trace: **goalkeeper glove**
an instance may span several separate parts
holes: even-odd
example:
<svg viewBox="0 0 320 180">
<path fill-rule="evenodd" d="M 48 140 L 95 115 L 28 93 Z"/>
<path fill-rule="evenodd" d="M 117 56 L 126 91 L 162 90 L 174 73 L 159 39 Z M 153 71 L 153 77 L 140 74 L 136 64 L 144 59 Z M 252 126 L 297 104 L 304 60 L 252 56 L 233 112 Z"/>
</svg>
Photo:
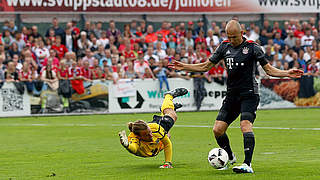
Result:
<svg viewBox="0 0 320 180">
<path fill-rule="evenodd" d="M 172 163 L 170 162 L 165 162 L 164 164 L 159 167 L 160 168 L 173 168 Z"/>
<path fill-rule="evenodd" d="M 128 138 L 127 138 L 125 130 L 121 131 L 118 133 L 118 134 L 120 138 L 120 142 L 126 149 L 128 147 L 129 143 L 128 142 Z"/>
</svg>

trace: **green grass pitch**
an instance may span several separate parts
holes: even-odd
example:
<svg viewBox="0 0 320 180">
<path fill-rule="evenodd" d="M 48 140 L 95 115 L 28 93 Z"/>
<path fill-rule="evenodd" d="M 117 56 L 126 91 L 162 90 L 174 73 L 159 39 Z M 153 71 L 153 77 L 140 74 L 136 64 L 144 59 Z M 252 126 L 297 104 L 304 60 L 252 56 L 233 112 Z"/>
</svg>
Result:
<svg viewBox="0 0 320 180">
<path fill-rule="evenodd" d="M 213 169 L 207 161 L 207 155 L 210 149 L 218 147 L 213 137 L 212 128 L 217 112 L 178 112 L 178 119 L 171 131 L 173 147 L 173 169 L 161 169 L 157 168 L 163 163 L 164 157 L 163 151 L 155 158 L 141 158 L 130 154 L 120 145 L 117 133 L 124 128 L 128 131 L 125 123 L 139 119 L 150 121 L 153 114 L 129 114 L 49 117 L 15 118 L 1 118 L 0 123 L 0 180 L 51 180 L 95 180 L 124 179 L 150 180 L 159 179 L 163 180 L 172 179 L 182 180 L 187 179 L 232 179 L 237 180 L 264 179 L 268 180 L 279 179 L 291 180 L 295 179 L 320 180 L 320 171 L 319 167 L 320 157 L 320 109 L 292 109 L 288 110 L 258 110 L 254 131 L 256 138 L 256 144 L 253 162 L 254 174 L 234 174 L 232 170 L 220 171 Z M 238 119 L 232 125 L 228 132 L 232 148 L 236 155 L 239 163 L 243 162 L 243 143 Z"/>
</svg>

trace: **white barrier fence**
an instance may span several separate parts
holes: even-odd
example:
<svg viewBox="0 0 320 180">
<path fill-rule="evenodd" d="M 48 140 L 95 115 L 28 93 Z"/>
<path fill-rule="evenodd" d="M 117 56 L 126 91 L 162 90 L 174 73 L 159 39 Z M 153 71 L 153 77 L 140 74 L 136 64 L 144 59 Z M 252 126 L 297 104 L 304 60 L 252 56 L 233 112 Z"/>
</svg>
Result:
<svg viewBox="0 0 320 180">
<path fill-rule="evenodd" d="M 126 79 L 124 79 L 115 84 L 110 81 L 96 81 L 88 83 L 85 83 L 85 93 L 81 95 L 75 94 L 74 93 L 70 101 L 71 114 L 86 113 L 126 113 L 149 112 L 158 112 L 162 103 L 165 91 L 159 91 L 159 80 L 145 79 L 146 80 L 136 79 L 133 81 Z M 20 95 L 16 89 L 13 83 L 5 83 L 0 90 L 0 117 L 15 116 L 28 116 L 32 113 L 39 113 L 41 102 L 41 97 L 28 94 L 26 90 L 23 95 Z M 206 94 L 201 106 L 201 110 L 217 110 L 221 107 L 223 99 L 226 95 L 226 87 L 213 82 L 211 83 L 205 83 Z M 260 109 L 280 108 L 293 108 L 297 107 L 294 102 L 286 100 L 270 88 L 261 86 L 260 95 Z M 168 79 L 170 88 L 184 87 L 188 89 L 189 93 L 181 97 L 174 99 L 174 101 L 183 104 L 181 111 L 195 111 L 196 107 L 194 97 L 195 90 L 193 86 L 193 80 L 188 80 L 172 78 Z M 50 93 L 55 95 L 55 102 L 48 100 L 46 102 L 48 106 L 58 103 L 58 106 L 60 96 L 56 93 Z M 313 102 L 315 98 L 320 97 L 320 93 L 308 99 Z M 58 114 L 62 112 L 62 108 L 59 110 L 46 112 Z M 43 93 L 48 93 L 48 91 L 43 91 Z M 62 106 L 62 101 L 60 105 Z"/>
</svg>

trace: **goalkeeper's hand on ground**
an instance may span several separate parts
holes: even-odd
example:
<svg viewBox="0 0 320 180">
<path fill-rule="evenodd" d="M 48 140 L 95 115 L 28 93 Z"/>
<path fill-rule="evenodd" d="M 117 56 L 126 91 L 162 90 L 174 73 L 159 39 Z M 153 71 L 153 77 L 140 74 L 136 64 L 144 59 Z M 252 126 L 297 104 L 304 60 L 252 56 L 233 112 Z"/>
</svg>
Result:
<svg viewBox="0 0 320 180">
<path fill-rule="evenodd" d="M 160 168 L 173 168 L 172 163 L 170 162 L 165 162 L 164 164 L 159 167 Z"/>
<path fill-rule="evenodd" d="M 129 144 L 128 143 L 128 138 L 127 138 L 125 130 L 123 130 L 118 133 L 118 134 L 120 138 L 120 143 L 126 148 L 127 148 Z"/>
</svg>

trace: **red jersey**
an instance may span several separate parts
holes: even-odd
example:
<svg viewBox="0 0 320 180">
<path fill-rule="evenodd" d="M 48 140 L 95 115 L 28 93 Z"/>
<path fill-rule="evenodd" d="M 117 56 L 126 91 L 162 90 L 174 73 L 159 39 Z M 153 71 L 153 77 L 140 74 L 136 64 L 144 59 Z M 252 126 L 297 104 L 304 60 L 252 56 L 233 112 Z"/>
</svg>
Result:
<svg viewBox="0 0 320 180">
<path fill-rule="evenodd" d="M 60 75 L 60 77 L 64 78 L 69 77 L 69 73 L 67 69 L 64 70 L 58 69 L 58 71 Z"/>
<path fill-rule="evenodd" d="M 26 72 L 25 73 L 22 69 L 19 73 L 22 78 L 25 79 L 29 79 L 27 80 L 32 79 L 32 72 L 30 71 Z M 21 78 L 20 80 L 22 80 Z"/>
<path fill-rule="evenodd" d="M 69 51 L 68 50 L 62 43 L 60 46 L 53 45 L 51 48 L 51 49 L 55 49 L 56 50 L 58 55 L 60 59 L 63 58 L 65 53 Z"/>
<path fill-rule="evenodd" d="M 92 79 L 92 73 L 93 67 L 90 67 L 87 69 L 83 67 L 82 66 L 81 71 L 83 76 L 88 79 Z"/>
</svg>

